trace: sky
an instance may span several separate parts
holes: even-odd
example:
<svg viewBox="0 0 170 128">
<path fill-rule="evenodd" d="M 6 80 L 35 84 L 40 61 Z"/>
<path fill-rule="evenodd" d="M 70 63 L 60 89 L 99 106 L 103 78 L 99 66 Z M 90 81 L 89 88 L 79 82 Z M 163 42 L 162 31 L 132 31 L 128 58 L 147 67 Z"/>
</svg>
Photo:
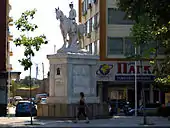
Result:
<svg viewBox="0 0 170 128">
<path fill-rule="evenodd" d="M 56 20 L 55 15 L 55 8 L 59 8 L 63 11 L 66 16 L 68 16 L 69 10 L 69 3 L 73 1 L 73 2 L 75 10 L 76 9 L 78 14 L 78 0 L 72 0 L 72 1 L 68 0 L 10 0 L 10 5 L 11 3 L 12 9 L 9 15 L 13 17 L 14 22 L 20 17 L 22 12 L 36 8 L 37 10 L 34 20 L 32 22 L 38 25 L 38 29 L 32 34 L 29 34 L 29 36 L 38 36 L 42 34 L 45 34 L 47 38 L 48 42 L 48 44 L 42 46 L 40 50 L 41 51 L 35 52 L 35 57 L 31 59 L 33 63 L 32 70 L 32 77 L 36 77 L 36 66 L 38 63 L 38 79 L 42 79 L 43 75 L 42 70 L 42 63 L 44 63 L 44 76 L 47 77 L 47 74 L 49 70 L 49 62 L 47 58 L 47 55 L 57 53 L 55 52 L 54 51 L 54 45 L 56 45 L 56 50 L 60 48 L 62 46 L 63 42 L 62 36 L 61 33 L 59 26 L 59 21 Z M 14 71 L 22 72 L 21 73 L 21 78 L 22 80 L 25 76 L 29 76 L 29 71 L 24 71 L 24 68 L 20 65 L 21 64 L 17 61 L 23 57 L 24 49 L 23 47 L 16 47 L 12 42 L 10 45 L 12 52 L 13 50 L 13 55 L 10 59 L 10 63 L 12 64 L 13 70 Z M 20 33 L 15 27 L 15 25 L 12 27 L 10 27 L 10 31 L 13 35 L 13 39 L 19 37 Z"/>
</svg>

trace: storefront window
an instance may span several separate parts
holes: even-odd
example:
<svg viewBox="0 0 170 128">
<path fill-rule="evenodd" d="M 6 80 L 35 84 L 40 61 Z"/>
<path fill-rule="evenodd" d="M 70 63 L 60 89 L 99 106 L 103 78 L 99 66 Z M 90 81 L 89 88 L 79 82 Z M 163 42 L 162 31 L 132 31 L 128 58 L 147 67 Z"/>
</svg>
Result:
<svg viewBox="0 0 170 128">
<path fill-rule="evenodd" d="M 158 102 L 159 100 L 159 91 L 158 90 L 154 90 L 154 97 L 153 95 L 154 99 L 154 103 Z"/>
<path fill-rule="evenodd" d="M 122 90 L 118 90 L 116 91 L 111 91 L 110 94 L 110 99 L 124 99 L 124 91 Z"/>
</svg>

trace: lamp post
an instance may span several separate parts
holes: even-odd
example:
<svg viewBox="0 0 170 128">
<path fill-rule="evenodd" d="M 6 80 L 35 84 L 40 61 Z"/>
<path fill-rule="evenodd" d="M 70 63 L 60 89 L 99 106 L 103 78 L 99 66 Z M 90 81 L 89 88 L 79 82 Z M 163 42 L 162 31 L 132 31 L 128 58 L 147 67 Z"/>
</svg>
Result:
<svg viewBox="0 0 170 128">
<path fill-rule="evenodd" d="M 31 74 L 31 66 L 30 68 L 30 83 L 29 81 L 30 85 L 30 114 L 31 122 L 31 126 L 33 124 L 32 115 L 32 87 Z M 31 54 L 30 56 L 30 63 L 31 61 Z"/>
<path fill-rule="evenodd" d="M 8 68 L 7 66 L 8 74 L 8 86 L 7 84 L 8 92 L 8 97 L 7 95 L 8 99 L 7 97 L 8 101 L 7 99 L 8 103 L 8 117 L 10 117 L 9 106 L 10 108 L 10 89 L 11 79 L 10 75 L 11 75 L 10 71 L 11 69 L 10 65 L 11 67 L 10 62 L 10 55 L 9 50 L 7 56 L 8 54 Z"/>
</svg>

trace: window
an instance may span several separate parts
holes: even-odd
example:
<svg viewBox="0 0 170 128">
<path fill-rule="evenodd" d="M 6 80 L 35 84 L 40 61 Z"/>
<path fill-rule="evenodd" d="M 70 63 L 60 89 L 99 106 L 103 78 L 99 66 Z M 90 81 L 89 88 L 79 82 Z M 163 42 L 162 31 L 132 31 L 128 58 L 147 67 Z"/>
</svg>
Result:
<svg viewBox="0 0 170 128">
<path fill-rule="evenodd" d="M 85 13 L 85 3 L 84 5 L 85 2 L 83 0 L 82 5 L 82 12 L 83 16 Z"/>
<path fill-rule="evenodd" d="M 166 49 L 163 45 L 163 44 L 158 41 L 158 54 L 163 55 L 165 54 Z"/>
<path fill-rule="evenodd" d="M 107 39 L 107 55 L 118 55 L 123 54 L 123 38 L 109 37 Z"/>
<path fill-rule="evenodd" d="M 94 23 L 96 24 L 100 23 L 98 21 L 98 14 L 100 13 L 96 13 L 94 17 Z"/>
<path fill-rule="evenodd" d="M 60 68 L 57 68 L 57 75 L 60 75 Z"/>
<path fill-rule="evenodd" d="M 96 30 L 95 29 L 95 19 L 96 18 L 92 17 L 92 31 Z"/>
<path fill-rule="evenodd" d="M 94 54 L 97 55 L 98 51 L 97 42 L 96 40 L 94 43 Z"/>
<path fill-rule="evenodd" d="M 100 47 L 100 43 L 99 45 L 100 41 L 98 39 L 97 41 L 97 55 L 99 55 Z"/>
<path fill-rule="evenodd" d="M 85 24 L 85 34 L 87 34 L 87 30 L 88 26 L 87 25 L 87 21 Z"/>
<path fill-rule="evenodd" d="M 92 17 L 89 21 L 89 31 L 91 34 L 92 30 Z"/>
<path fill-rule="evenodd" d="M 92 19 L 92 31 L 97 30 L 98 26 L 98 13 L 95 15 L 94 16 Z"/>
<path fill-rule="evenodd" d="M 151 41 L 153 42 L 141 44 L 140 47 L 140 52 L 142 55 L 151 54 L 149 55 L 153 55 L 156 53 L 151 50 L 152 48 L 156 48 L 157 47 L 157 43 L 155 41 Z"/>
<path fill-rule="evenodd" d="M 88 0 L 88 4 L 92 3 L 94 1 L 92 0 Z"/>
<path fill-rule="evenodd" d="M 95 43 L 92 43 L 92 54 L 95 54 Z"/>
<path fill-rule="evenodd" d="M 92 55 L 92 43 L 90 43 L 89 46 L 89 51 Z"/>
<path fill-rule="evenodd" d="M 85 0 L 85 6 L 86 12 L 88 9 L 89 0 Z"/>
<path fill-rule="evenodd" d="M 82 3 L 82 13 L 84 16 L 87 12 L 88 6 L 88 0 L 84 0 Z"/>
<path fill-rule="evenodd" d="M 123 12 L 115 8 L 108 8 L 108 24 L 133 24 L 134 22 L 130 20 L 126 20 L 125 17 L 125 12 Z"/>
<path fill-rule="evenodd" d="M 130 56 L 135 54 L 135 46 L 133 44 L 132 40 L 129 38 L 125 38 L 124 42 L 125 40 L 125 56 Z"/>
<path fill-rule="evenodd" d="M 88 20 L 87 23 L 87 33 L 90 33 L 90 24 Z"/>
<path fill-rule="evenodd" d="M 165 47 L 160 46 L 158 49 L 158 54 L 160 55 L 164 55 L 166 50 Z"/>
<path fill-rule="evenodd" d="M 88 46 L 85 46 L 85 49 L 88 50 Z"/>
</svg>

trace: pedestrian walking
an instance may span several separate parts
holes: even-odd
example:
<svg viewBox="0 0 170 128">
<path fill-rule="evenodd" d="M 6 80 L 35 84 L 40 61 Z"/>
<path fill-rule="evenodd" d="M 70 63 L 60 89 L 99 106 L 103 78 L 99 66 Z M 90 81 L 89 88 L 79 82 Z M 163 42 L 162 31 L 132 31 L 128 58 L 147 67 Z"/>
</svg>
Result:
<svg viewBox="0 0 170 128">
<path fill-rule="evenodd" d="M 88 110 L 88 107 L 85 101 L 85 97 L 83 92 L 80 92 L 80 97 L 79 104 L 78 111 L 76 115 L 76 122 L 75 122 L 76 124 L 82 114 L 86 119 L 86 123 L 89 123 L 89 121 L 88 117 L 86 113 L 86 107 Z"/>
</svg>

